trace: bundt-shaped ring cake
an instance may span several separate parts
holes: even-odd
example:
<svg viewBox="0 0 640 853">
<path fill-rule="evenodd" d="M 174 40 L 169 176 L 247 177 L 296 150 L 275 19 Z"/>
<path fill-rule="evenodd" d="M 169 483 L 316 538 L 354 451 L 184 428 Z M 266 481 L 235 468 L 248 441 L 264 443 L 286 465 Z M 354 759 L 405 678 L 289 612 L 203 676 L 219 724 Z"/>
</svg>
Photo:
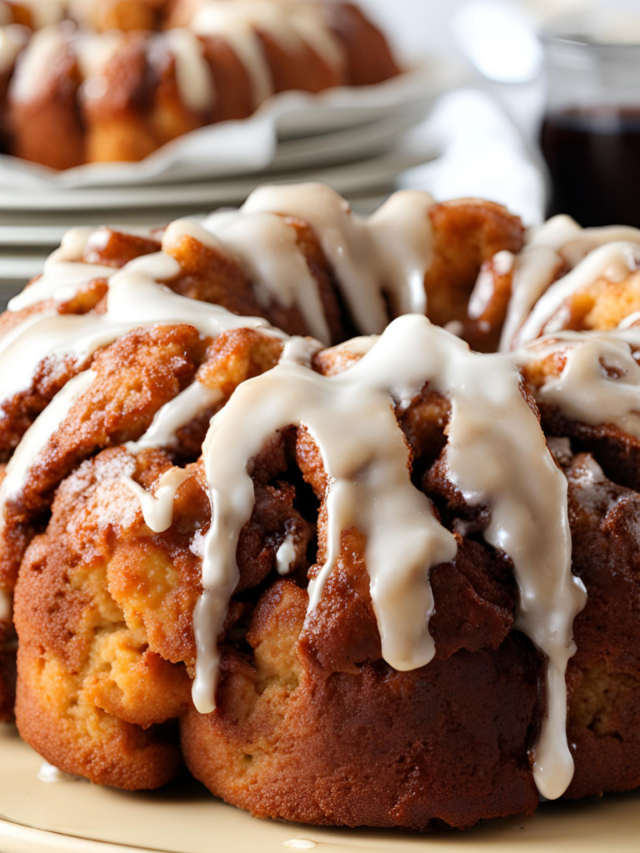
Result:
<svg viewBox="0 0 640 853">
<path fill-rule="evenodd" d="M 319 824 L 427 829 L 443 825 L 465 828 L 484 818 L 534 812 L 541 796 L 550 799 L 632 789 L 640 784 L 639 535 L 640 366 L 639 230 L 582 228 L 563 216 L 529 232 L 500 205 L 470 199 L 439 203 L 423 192 L 400 192 L 366 221 L 325 185 L 260 187 L 240 211 L 221 211 L 199 222 L 180 220 L 156 232 L 75 229 L 0 319 L 0 441 L 7 465 L 0 490 L 0 586 L 3 590 L 2 706 L 7 717 L 12 703 L 12 650 L 18 637 L 15 716 L 22 737 L 56 767 L 100 784 L 128 789 L 157 788 L 175 777 L 183 763 L 212 793 L 259 816 Z"/>
<path fill-rule="evenodd" d="M 361 86 L 379 83 L 401 73 L 383 34 L 354 4 L 340 0 L 77 0 L 0 0 L 0 144 L 7 153 L 60 170 L 91 162 L 140 160 L 180 135 L 212 123 L 248 117 L 272 95 L 292 89 L 315 93 L 337 86 Z"/>
</svg>

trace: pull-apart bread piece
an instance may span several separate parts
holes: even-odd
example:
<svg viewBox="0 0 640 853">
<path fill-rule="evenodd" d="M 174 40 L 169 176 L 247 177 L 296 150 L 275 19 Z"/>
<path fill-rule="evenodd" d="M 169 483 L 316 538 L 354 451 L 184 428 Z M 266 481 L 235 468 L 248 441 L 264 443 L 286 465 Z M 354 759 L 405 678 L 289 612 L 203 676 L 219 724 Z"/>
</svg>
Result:
<svg viewBox="0 0 640 853">
<path fill-rule="evenodd" d="M 0 582 L 3 594 L 4 713 L 11 705 L 11 649 L 18 637 L 16 718 L 22 737 L 55 766 L 98 783 L 132 790 L 162 786 L 183 764 L 216 795 L 259 816 L 330 825 L 461 829 L 487 818 L 534 811 L 540 798 L 578 797 L 640 785 L 638 518 L 635 466 L 640 370 L 635 361 L 635 233 L 591 232 L 561 220 L 571 239 L 549 246 L 498 205 L 473 199 L 438 203 L 422 192 L 399 192 L 369 219 L 358 218 L 338 195 L 321 185 L 258 188 L 240 211 L 221 211 L 199 222 L 181 220 L 150 234 L 81 229 L 69 233 L 38 279 L 16 297 L 0 320 L 0 440 L 6 468 L 0 491 Z M 503 338 L 504 352 L 478 353 L 461 338 L 490 350 Z M 613 260 L 600 266 L 593 260 L 604 247 Z"/>
</svg>

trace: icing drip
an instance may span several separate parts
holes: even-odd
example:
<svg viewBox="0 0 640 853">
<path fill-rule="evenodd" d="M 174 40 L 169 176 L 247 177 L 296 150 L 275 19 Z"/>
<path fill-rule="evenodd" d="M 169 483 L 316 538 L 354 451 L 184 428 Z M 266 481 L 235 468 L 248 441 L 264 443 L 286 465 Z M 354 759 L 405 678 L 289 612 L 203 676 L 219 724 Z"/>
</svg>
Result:
<svg viewBox="0 0 640 853">
<path fill-rule="evenodd" d="M 59 303 L 73 298 L 81 286 L 99 279 L 108 279 L 113 275 L 114 271 L 112 267 L 73 262 L 59 262 L 51 263 L 49 258 L 45 264 L 42 276 L 19 294 L 11 299 L 8 305 L 8 310 L 14 312 L 51 299 Z"/>
<path fill-rule="evenodd" d="M 364 334 L 379 334 L 386 326 L 389 318 L 383 294 L 389 295 L 398 313 L 425 313 L 424 278 L 432 263 L 432 236 L 428 211 L 434 201 L 429 194 L 416 191 L 397 192 L 368 221 L 356 216 L 342 197 L 326 185 L 313 183 L 292 186 L 265 186 L 257 189 L 249 197 L 242 210 L 247 213 L 272 212 L 298 217 L 312 227 L 333 270 L 353 318 Z"/>
<path fill-rule="evenodd" d="M 279 574 L 284 576 L 290 572 L 291 566 L 296 556 L 295 541 L 290 533 L 280 546 L 276 554 L 276 567 Z"/>
<path fill-rule="evenodd" d="M 193 30 L 200 35 L 220 37 L 227 41 L 245 66 L 251 80 L 254 104 L 258 106 L 273 94 L 273 83 L 269 66 L 265 56 L 259 33 L 267 34 L 286 52 L 295 54 L 301 50 L 303 44 L 307 44 L 330 66 L 341 68 L 344 61 L 343 51 L 340 43 L 329 29 L 321 6 L 315 3 L 268 3 L 263 0 L 236 0 L 232 3 L 208 1 L 196 11 L 191 25 Z"/>
<path fill-rule="evenodd" d="M 283 333 L 273 329 L 263 318 L 245 318 L 239 317 L 218 306 L 180 296 L 157 282 L 170 280 L 180 274 L 180 266 L 172 257 L 162 252 L 137 258 L 117 272 L 110 268 L 109 289 L 105 314 L 61 315 L 44 312 L 30 317 L 0 339 L 0 400 L 6 400 L 29 388 L 38 365 L 46 358 L 69 356 L 80 364 L 98 349 L 111 343 L 133 329 L 161 324 L 187 323 L 194 326 L 205 337 L 216 337 L 221 331 L 242 328 L 260 329 L 271 335 L 283 338 Z"/>
<path fill-rule="evenodd" d="M 306 337 L 304 338 L 295 336 L 289 339 L 285 344 L 280 360 L 282 362 L 295 362 L 310 367 L 313 357 L 322 347 L 319 342 L 311 338 Z"/>
<path fill-rule="evenodd" d="M 214 407 L 222 400 L 224 395 L 221 390 L 217 388 L 211 389 L 195 381 L 157 412 L 151 425 L 145 434 L 137 442 L 129 442 L 126 446 L 129 451 L 135 455 L 146 449 L 169 447 L 175 441 L 177 432 L 188 424 L 203 412 Z"/>
<path fill-rule="evenodd" d="M 106 94 L 108 85 L 104 76 L 108 65 L 124 42 L 125 37 L 123 33 L 114 30 L 100 34 L 82 35 L 75 38 L 74 42 L 77 58 L 84 80 L 82 92 L 87 99 L 97 99 L 102 97 Z"/>
<path fill-rule="evenodd" d="M 169 529 L 172 523 L 173 513 L 173 503 L 177 492 L 180 487 L 190 476 L 189 472 L 178 468 L 172 468 L 163 474 L 158 481 L 154 495 L 150 493 L 129 477 L 123 477 L 122 482 L 136 495 L 140 502 L 143 515 L 146 524 L 154 533 L 161 533 Z"/>
<path fill-rule="evenodd" d="M 345 59 L 343 46 L 327 25 L 326 19 L 318 5 L 314 3 L 302 3 L 297 0 L 293 0 L 287 4 L 287 11 L 291 25 L 300 39 L 310 46 L 327 64 L 339 69 L 344 65 Z"/>
<path fill-rule="evenodd" d="M 612 281 L 621 281 L 628 277 L 630 273 L 636 271 L 640 262 L 640 244 L 628 242 L 613 242 L 599 247 L 586 256 L 572 271 L 554 283 L 537 302 L 518 333 L 518 341 L 525 343 L 537 337 L 543 332 L 553 332 L 562 327 L 563 315 L 557 316 L 564 303 L 578 290 L 593 283 L 602 277 Z"/>
<path fill-rule="evenodd" d="M 61 242 L 60 247 L 51 254 L 45 263 L 45 268 L 50 264 L 57 262 L 68 261 L 82 261 L 88 244 L 91 237 L 97 232 L 108 230 L 101 228 L 97 229 L 91 226 L 78 226 L 67 231 L 63 236 Z"/>
<path fill-rule="evenodd" d="M 31 14 L 33 26 L 37 29 L 54 24 L 62 20 L 64 16 L 64 4 L 63 0 L 18 0 L 19 4 L 27 9 Z"/>
<path fill-rule="evenodd" d="M 7 27 L 2 27 L 0 22 L 0 74 L 4 74 L 8 72 L 12 69 L 18 55 L 27 42 L 29 33 L 27 29 L 16 25 L 11 25 Z"/>
<path fill-rule="evenodd" d="M 90 387 L 96 376 L 92 371 L 85 371 L 69 381 L 54 398 L 26 432 L 8 464 L 4 478 L 0 487 L 0 525 L 4 522 L 6 503 L 20 493 L 39 455 L 51 437 L 66 418 L 72 406 Z"/>
<path fill-rule="evenodd" d="M 193 30 L 200 35 L 221 37 L 229 44 L 247 70 L 251 83 L 254 107 L 258 107 L 273 94 L 273 85 L 269 66 L 256 30 L 259 21 L 261 28 L 266 25 L 260 14 L 263 5 L 259 3 L 245 3 L 238 0 L 233 3 L 209 3 L 199 10 L 192 23 Z"/>
<path fill-rule="evenodd" d="M 512 293 L 501 338 L 500 349 L 506 351 L 524 343 L 526 339 L 519 332 L 523 324 L 561 266 L 565 263 L 574 268 L 593 250 L 610 243 L 619 242 L 640 243 L 640 229 L 622 226 L 582 229 L 571 217 L 560 215 L 552 218 L 529 234 L 526 247 L 514 260 L 513 267 Z"/>
<path fill-rule="evenodd" d="M 309 587 L 309 612 L 317 607 L 325 584 L 339 557 L 343 532 L 354 526 L 367 536 L 366 559 L 385 660 L 400 671 L 428 664 L 435 650 L 427 625 L 434 606 L 428 576 L 431 566 L 456 559 L 456 539 L 436 520 L 429 500 L 410 483 L 407 446 L 392 409 L 393 401 L 408 403 L 426 383 L 451 399 L 452 406 L 446 459 L 450 477 L 471 504 L 490 504 L 493 516 L 484 538 L 512 558 L 521 594 L 517 625 L 547 654 L 548 711 L 537 748 L 534 774 L 541 793 L 552 799 L 565 791 L 574 770 L 566 739 L 566 663 L 575 650 L 572 640 L 572 620 L 585 603 L 584 586 L 572 576 L 566 481 L 549 452 L 535 416 L 521 394 L 519 370 L 504 357 L 474 355 L 464 343 L 414 314 L 395 321 L 361 361 L 336 376 L 324 377 L 300 365 L 284 362 L 261 376 L 243 383 L 213 420 L 202 452 L 212 507 L 212 523 L 204 541 L 203 594 L 193 614 L 198 653 L 193 695 L 195 706 L 203 713 L 214 711 L 219 652 L 217 642 L 239 575 L 235 557 L 240 531 L 252 514 L 255 493 L 246 467 L 269 437 L 291 424 L 305 426 L 319 447 L 327 477 L 327 539 L 324 565 Z"/>
<path fill-rule="evenodd" d="M 203 112 L 212 107 L 215 95 L 215 86 L 212 73 L 203 51 L 203 45 L 192 31 L 185 29 L 173 29 L 166 32 L 165 37 L 169 47 L 175 58 L 176 66 L 176 79 L 181 98 L 186 107 L 196 112 Z"/>
<path fill-rule="evenodd" d="M 607 332 L 562 332 L 550 338 L 540 338 L 528 347 L 512 354 L 515 362 L 524 365 L 561 352 L 566 357 L 560 376 L 548 375 L 543 385 L 534 392 L 538 400 L 555 405 L 567 417 L 591 425 L 612 424 L 640 439 L 640 368 L 632 352 L 640 350 L 640 327 L 623 327 Z"/>
<path fill-rule="evenodd" d="M 269 305 L 274 299 L 286 308 L 298 307 L 312 335 L 317 339 L 327 344 L 331 344 L 331 337 L 317 283 L 297 242 L 297 231 L 280 216 L 270 213 L 249 214 L 240 211 L 236 212 L 221 212 L 208 217 L 203 225 L 240 258 L 250 279 L 256 283 L 256 294 L 264 306 Z"/>
<path fill-rule="evenodd" d="M 32 37 L 27 47 L 18 58 L 16 69 L 10 85 L 11 96 L 16 102 L 27 101 L 38 96 L 42 87 L 49 78 L 52 70 L 60 63 L 64 61 L 69 52 L 69 47 L 62 28 L 58 26 L 49 26 L 36 32 Z"/>
<path fill-rule="evenodd" d="M 427 301 L 424 283 L 425 273 L 431 268 L 433 249 L 433 237 L 428 212 L 435 200 L 427 193 L 409 190 L 395 193 L 369 218 L 368 225 L 374 244 L 374 255 L 379 266 L 382 283 L 391 297 L 396 315 L 413 313 L 426 314 Z"/>
</svg>

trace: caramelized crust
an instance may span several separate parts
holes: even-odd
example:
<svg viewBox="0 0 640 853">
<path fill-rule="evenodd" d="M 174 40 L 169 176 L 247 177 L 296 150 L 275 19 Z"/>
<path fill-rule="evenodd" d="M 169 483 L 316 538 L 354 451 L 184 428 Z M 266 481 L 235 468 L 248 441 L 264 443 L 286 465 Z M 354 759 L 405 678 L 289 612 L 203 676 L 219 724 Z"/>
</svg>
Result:
<svg viewBox="0 0 640 853">
<path fill-rule="evenodd" d="M 467 307 L 481 268 L 500 251 L 520 252 L 524 242 L 524 231 L 521 221 L 500 205 L 473 199 L 434 204 L 430 212 L 435 246 L 433 262 L 425 280 L 429 317 L 440 326 L 453 321 L 466 323 L 464 336 L 479 352 L 494 349 L 495 331 L 483 332 L 483 327 L 468 319 Z M 499 316 L 496 321 L 501 325 L 503 317 Z"/>
<path fill-rule="evenodd" d="M 191 710 L 182 718 L 182 744 L 187 764 L 194 775 L 233 804 L 247 808 L 257 815 L 312 823 L 426 828 L 441 821 L 462 828 L 488 813 L 531 812 L 537 806 L 537 794 L 530 778 L 525 744 L 527 729 L 533 722 L 538 699 L 536 655 L 515 637 L 506 641 L 497 652 L 459 653 L 446 662 L 434 661 L 426 668 L 402 674 L 369 660 L 342 672 L 320 666 L 316 641 L 334 628 L 331 608 L 325 608 L 314 633 L 302 632 L 307 603 L 306 593 L 289 581 L 279 581 L 260 600 L 247 638 L 253 650 L 251 665 L 238 654 L 225 656 L 224 677 L 219 690 L 220 709 L 215 715 L 201 716 Z M 461 698 L 471 693 L 475 698 L 473 710 Z M 352 603 L 352 619 L 359 619 Z"/>
<path fill-rule="evenodd" d="M 15 608 L 16 626 L 22 638 L 19 651 L 20 682 L 18 688 L 16 714 L 21 735 L 60 769 L 85 776 L 94 782 L 129 789 L 160 787 L 172 778 L 180 767 L 180 753 L 171 730 L 157 725 L 187 706 L 190 686 L 183 666 L 171 664 L 149 651 L 144 632 L 133 633 L 126 627 L 122 613 L 106 588 L 106 570 L 123 504 L 133 501 L 117 477 L 135 470 L 135 464 L 122 450 L 108 451 L 96 467 L 87 462 L 61 491 L 48 535 L 34 539 L 25 558 Z"/>
<path fill-rule="evenodd" d="M 606 479 L 587 454 L 576 456 L 567 472 L 569 483 L 571 522 L 574 546 L 573 569 L 589 589 L 588 607 L 575 619 L 574 632 L 578 650 L 570 664 L 568 679 L 571 691 L 568 734 L 577 770 L 566 796 L 576 798 L 600 793 L 605 790 L 620 791 L 640 786 L 640 733 L 638 729 L 640 665 L 638 652 L 640 589 L 639 583 L 638 528 L 640 517 L 640 499 L 637 492 L 618 486 Z"/>
</svg>

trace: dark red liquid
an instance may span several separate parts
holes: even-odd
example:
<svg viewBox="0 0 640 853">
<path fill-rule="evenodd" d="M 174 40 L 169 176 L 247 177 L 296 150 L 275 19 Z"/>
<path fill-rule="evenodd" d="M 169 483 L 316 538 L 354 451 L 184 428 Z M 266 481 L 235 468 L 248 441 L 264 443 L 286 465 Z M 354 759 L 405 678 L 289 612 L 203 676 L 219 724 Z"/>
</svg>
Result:
<svg viewBox="0 0 640 853">
<path fill-rule="evenodd" d="M 550 171 L 553 187 L 549 214 L 568 213 L 584 226 L 595 226 L 617 224 L 640 226 L 640 109 L 631 108 L 613 111 L 609 109 L 571 110 L 562 113 L 548 114 L 542 127 L 541 138 L 542 149 Z"/>
</svg>

